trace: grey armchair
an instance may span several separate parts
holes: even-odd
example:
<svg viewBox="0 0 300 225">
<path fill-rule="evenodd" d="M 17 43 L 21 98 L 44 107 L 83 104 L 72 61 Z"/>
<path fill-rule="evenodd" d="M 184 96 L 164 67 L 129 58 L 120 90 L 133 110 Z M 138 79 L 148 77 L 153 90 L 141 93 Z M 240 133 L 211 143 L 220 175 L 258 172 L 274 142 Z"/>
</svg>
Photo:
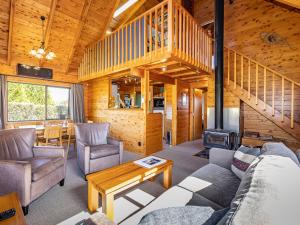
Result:
<svg viewBox="0 0 300 225">
<path fill-rule="evenodd" d="M 94 172 L 102 170 L 113 166 L 118 165 L 122 162 L 123 148 L 123 142 L 116 140 L 112 138 L 108 137 L 109 131 L 109 123 L 82 123 L 75 126 L 76 143 L 77 151 L 77 158 L 78 164 L 84 175 Z"/>
<path fill-rule="evenodd" d="M 28 213 L 29 204 L 58 183 L 62 186 L 64 185 L 66 167 L 67 153 L 62 147 L 50 147 L 46 146 L 40 147 L 34 147 L 34 143 L 36 138 L 35 129 L 28 128 L 30 129 L 20 129 L 0 130 L 0 195 L 12 192 L 17 192 L 25 215 Z"/>
</svg>

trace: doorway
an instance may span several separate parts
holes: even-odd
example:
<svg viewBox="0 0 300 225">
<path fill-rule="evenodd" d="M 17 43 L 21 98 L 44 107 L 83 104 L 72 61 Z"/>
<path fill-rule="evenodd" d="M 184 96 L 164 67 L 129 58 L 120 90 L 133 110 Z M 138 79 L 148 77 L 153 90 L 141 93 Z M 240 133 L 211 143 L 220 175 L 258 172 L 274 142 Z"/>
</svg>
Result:
<svg viewBox="0 0 300 225">
<path fill-rule="evenodd" d="M 193 88 L 191 92 L 191 97 L 190 112 L 191 110 L 190 117 L 190 139 L 191 141 L 195 140 L 203 138 L 202 137 L 203 128 L 202 121 L 202 98 L 202 91 L 201 89 Z"/>
</svg>

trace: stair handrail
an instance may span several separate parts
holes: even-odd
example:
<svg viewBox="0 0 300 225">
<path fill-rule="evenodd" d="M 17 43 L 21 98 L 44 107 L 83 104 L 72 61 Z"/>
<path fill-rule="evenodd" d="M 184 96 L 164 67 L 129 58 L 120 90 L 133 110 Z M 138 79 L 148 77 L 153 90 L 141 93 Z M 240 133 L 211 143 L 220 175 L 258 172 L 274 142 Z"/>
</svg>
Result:
<svg viewBox="0 0 300 225">
<path fill-rule="evenodd" d="M 254 63 L 256 68 L 255 74 L 255 92 L 256 104 L 258 104 L 258 71 L 259 67 L 262 67 L 264 71 L 264 84 L 263 97 L 262 101 L 264 102 L 264 110 L 266 110 L 266 100 L 267 80 L 266 82 L 267 76 L 268 71 L 272 73 L 272 115 L 275 116 L 275 76 L 279 77 L 281 80 L 281 121 L 284 121 L 284 107 L 285 85 L 286 80 L 291 83 L 291 116 L 290 123 L 291 128 L 294 128 L 294 111 L 295 103 L 294 99 L 295 95 L 295 86 L 300 87 L 300 84 L 272 69 L 245 55 L 227 47 L 224 47 L 225 52 L 227 52 L 227 85 L 231 84 L 230 83 L 230 79 L 231 69 L 230 67 L 231 63 L 231 51 L 233 54 L 233 77 L 234 75 L 233 81 L 234 89 L 236 88 L 237 82 L 237 56 L 240 56 L 240 69 L 241 89 L 247 90 L 243 87 L 244 81 L 244 61 L 246 60 L 248 63 L 248 88 L 247 86 L 248 92 L 248 97 L 250 100 L 251 94 L 251 87 L 250 89 L 251 81 L 251 63 Z"/>
</svg>

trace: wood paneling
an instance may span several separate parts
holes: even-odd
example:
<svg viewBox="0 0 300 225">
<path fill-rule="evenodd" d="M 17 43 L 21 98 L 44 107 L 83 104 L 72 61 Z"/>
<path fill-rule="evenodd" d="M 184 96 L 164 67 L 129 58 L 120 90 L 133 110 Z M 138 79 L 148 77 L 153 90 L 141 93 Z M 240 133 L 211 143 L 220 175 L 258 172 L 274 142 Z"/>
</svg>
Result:
<svg viewBox="0 0 300 225">
<path fill-rule="evenodd" d="M 230 1 L 225 1 L 225 37 L 224 41 L 225 45 L 245 55 L 298 82 L 300 81 L 300 25 L 300 13 L 294 10 L 290 10 L 280 6 L 264 0 L 234 0 L 232 4 L 229 4 Z M 195 3 L 194 16 L 201 23 L 205 23 L 214 19 L 214 1 L 210 0 L 198 0 L 193 2 Z M 262 37 L 268 33 L 275 33 L 280 36 L 277 44 L 269 44 L 264 41 Z"/>
<path fill-rule="evenodd" d="M 88 101 L 87 102 L 88 119 L 97 122 L 109 122 L 111 125 L 110 131 L 110 135 L 115 138 L 122 140 L 124 142 L 124 146 L 126 150 L 144 154 L 145 145 L 144 140 L 144 134 L 145 118 L 143 110 L 139 109 L 108 109 L 109 91 L 109 87 L 110 83 L 109 79 L 96 79 L 88 82 L 85 89 Z"/>
<path fill-rule="evenodd" d="M 244 131 L 253 131 L 260 132 L 260 134 L 266 134 L 271 135 L 276 138 L 280 139 L 286 143 L 293 146 L 298 145 L 299 148 L 300 146 L 300 142 L 283 130 L 271 121 L 266 118 L 245 103 L 241 103 L 241 110 L 242 126 L 244 127 Z"/>
<path fill-rule="evenodd" d="M 185 142 L 189 140 L 189 86 L 183 82 L 179 81 L 177 83 L 177 127 L 176 144 L 179 144 Z"/>
<path fill-rule="evenodd" d="M 233 94 L 229 91 L 224 88 L 224 107 L 239 107 L 240 105 L 240 99 Z M 215 105 L 215 87 L 214 76 L 211 76 L 208 82 L 207 102 L 207 107 L 214 107 Z"/>
<path fill-rule="evenodd" d="M 149 155 L 154 153 L 163 149 L 162 142 L 162 114 L 160 113 L 148 113 L 146 117 L 146 147 L 145 151 L 146 155 Z"/>
</svg>

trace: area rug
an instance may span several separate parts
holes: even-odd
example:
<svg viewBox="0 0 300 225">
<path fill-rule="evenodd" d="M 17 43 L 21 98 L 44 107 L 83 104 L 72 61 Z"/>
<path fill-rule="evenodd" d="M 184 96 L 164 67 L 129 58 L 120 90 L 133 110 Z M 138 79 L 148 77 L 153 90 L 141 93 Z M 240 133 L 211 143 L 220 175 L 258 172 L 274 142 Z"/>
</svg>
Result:
<svg viewBox="0 0 300 225">
<path fill-rule="evenodd" d="M 197 156 L 201 158 L 209 159 L 209 152 L 210 148 L 204 148 L 199 152 L 197 153 L 193 156 Z"/>
</svg>

